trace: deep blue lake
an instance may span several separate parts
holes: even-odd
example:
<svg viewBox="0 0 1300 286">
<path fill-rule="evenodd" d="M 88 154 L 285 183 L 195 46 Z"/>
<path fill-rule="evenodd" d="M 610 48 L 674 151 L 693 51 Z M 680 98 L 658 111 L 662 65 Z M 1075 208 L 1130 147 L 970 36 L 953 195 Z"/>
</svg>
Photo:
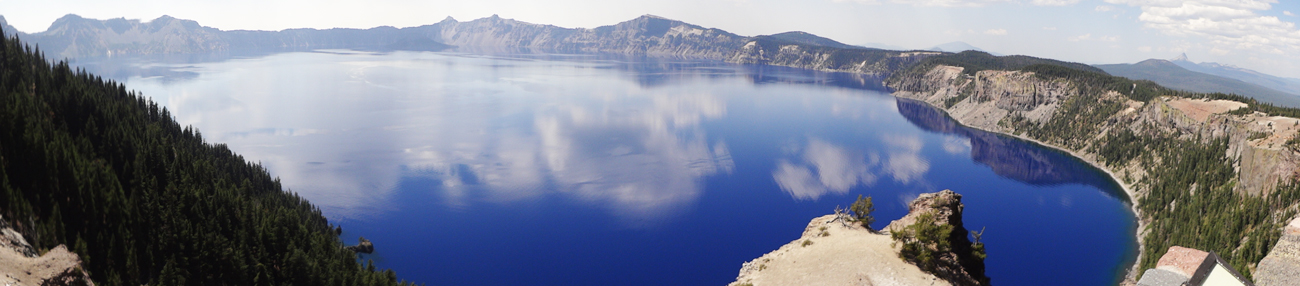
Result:
<svg viewBox="0 0 1300 286">
<path fill-rule="evenodd" d="M 197 127 L 209 142 L 226 144 L 249 160 L 262 163 L 288 187 L 318 205 L 333 223 L 343 226 L 346 244 L 364 236 L 376 244 L 376 252 L 361 258 L 395 270 L 401 279 L 434 285 L 723 285 L 735 279 L 741 265 L 797 238 L 809 220 L 851 203 L 860 194 L 875 197 L 877 229 L 906 214 L 906 203 L 921 193 L 951 189 L 964 195 L 966 227 L 986 230 L 988 274 L 997 285 L 1115 285 L 1136 254 L 1135 222 L 1125 195 L 1107 175 L 1061 152 L 1005 136 L 964 128 L 922 103 L 892 98 L 877 77 L 703 61 L 582 55 L 523 55 L 491 56 L 459 53 L 318 51 L 274 54 L 250 57 L 89 60 L 73 63 L 122 82 L 170 109 L 180 123 Z"/>
</svg>

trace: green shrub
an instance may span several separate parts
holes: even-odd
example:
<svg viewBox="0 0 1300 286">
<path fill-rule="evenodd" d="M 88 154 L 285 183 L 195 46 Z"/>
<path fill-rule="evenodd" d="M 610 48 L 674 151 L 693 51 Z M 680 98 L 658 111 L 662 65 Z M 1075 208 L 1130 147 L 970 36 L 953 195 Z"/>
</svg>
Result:
<svg viewBox="0 0 1300 286">
<path fill-rule="evenodd" d="M 863 196 L 859 195 L 856 201 L 851 205 L 850 209 L 853 214 L 854 219 L 864 227 L 870 230 L 872 229 L 870 225 L 875 222 L 875 218 L 870 214 L 875 211 L 873 202 L 872 201 L 872 197 L 868 196 L 864 198 Z"/>
</svg>

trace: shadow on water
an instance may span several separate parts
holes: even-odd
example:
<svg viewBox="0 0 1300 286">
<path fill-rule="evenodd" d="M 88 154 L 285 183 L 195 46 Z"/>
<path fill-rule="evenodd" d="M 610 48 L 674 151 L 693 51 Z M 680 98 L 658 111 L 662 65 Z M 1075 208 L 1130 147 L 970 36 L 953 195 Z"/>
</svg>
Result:
<svg viewBox="0 0 1300 286">
<path fill-rule="evenodd" d="M 945 113 L 923 102 L 902 98 L 897 98 L 897 108 L 901 115 L 913 124 L 924 130 L 944 134 L 953 134 L 970 139 L 972 159 L 991 168 L 995 173 L 1001 176 L 1034 185 L 1045 186 L 1067 184 L 1080 184 L 1092 186 L 1105 191 L 1107 195 L 1125 202 L 1129 200 L 1117 183 L 1102 171 L 1067 153 L 1018 138 L 963 126 L 959 124 Z"/>
</svg>

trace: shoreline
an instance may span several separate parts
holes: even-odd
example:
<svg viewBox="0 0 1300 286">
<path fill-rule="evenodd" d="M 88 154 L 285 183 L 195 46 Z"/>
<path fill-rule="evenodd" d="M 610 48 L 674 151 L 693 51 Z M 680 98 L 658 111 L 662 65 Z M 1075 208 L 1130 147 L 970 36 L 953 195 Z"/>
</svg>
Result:
<svg viewBox="0 0 1300 286">
<path fill-rule="evenodd" d="M 1119 285 L 1123 285 L 1129 281 L 1136 281 L 1136 276 L 1145 247 L 1143 240 L 1143 231 L 1146 226 L 1140 211 L 1137 207 L 1136 194 L 1131 185 L 1118 177 L 1114 171 L 1090 158 L 1085 157 L 1081 153 L 1021 135 L 987 129 L 971 125 L 951 115 L 948 110 L 924 100 L 902 96 L 896 91 L 889 93 L 897 99 L 904 99 L 918 101 L 944 112 L 946 116 L 962 126 L 987 132 L 1009 136 L 1034 143 L 1043 146 L 1066 153 L 1107 174 L 1111 179 L 1117 183 L 1128 197 L 1130 202 L 1130 209 L 1135 216 L 1136 226 L 1135 234 L 1137 245 L 1137 253 L 1132 264 L 1125 268 L 1128 269 Z"/>
</svg>

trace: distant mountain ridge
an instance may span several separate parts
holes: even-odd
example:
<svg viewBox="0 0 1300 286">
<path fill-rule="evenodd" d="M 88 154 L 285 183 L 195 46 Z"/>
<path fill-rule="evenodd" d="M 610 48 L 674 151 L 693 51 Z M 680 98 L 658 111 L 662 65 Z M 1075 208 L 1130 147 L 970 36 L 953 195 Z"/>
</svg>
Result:
<svg viewBox="0 0 1300 286">
<path fill-rule="evenodd" d="M 1215 92 L 1236 94 L 1250 96 L 1265 102 L 1300 108 L 1300 96 L 1280 91 L 1259 85 L 1235 79 L 1195 71 L 1187 69 L 1173 61 L 1157 59 L 1150 59 L 1134 64 L 1121 64 L 1095 65 L 1110 74 L 1135 79 L 1143 79 L 1150 80 L 1167 87 L 1196 92 L 1211 93 Z"/>
<path fill-rule="evenodd" d="M 1258 85 L 1268 88 L 1292 94 L 1300 94 L 1300 79 L 1296 78 L 1287 78 L 1270 75 L 1256 71 L 1230 65 L 1226 65 L 1210 62 L 1194 63 L 1189 60 L 1185 53 L 1169 61 L 1188 70 L 1208 74 L 1220 76 Z"/>
<path fill-rule="evenodd" d="M 943 52 L 958 53 L 965 51 L 970 50 L 978 51 L 988 53 L 997 56 L 1003 56 L 1003 54 L 987 51 L 964 42 L 958 41 L 941 44 L 927 49 L 926 50 Z"/>
<path fill-rule="evenodd" d="M 823 46 L 835 48 L 850 49 L 865 49 L 868 47 L 857 46 L 845 44 L 831 39 L 818 36 L 810 33 L 799 31 L 793 31 L 770 35 L 769 36 L 773 38 L 792 42 L 801 44 Z"/>
<path fill-rule="evenodd" d="M 384 26 L 367 29 L 336 28 L 332 29 L 292 29 L 276 31 L 221 30 L 200 25 L 196 22 L 165 16 L 146 22 L 122 19 L 96 20 L 69 14 L 55 21 L 47 31 L 27 34 L 6 27 L 6 32 L 40 45 L 47 54 L 60 58 L 254 51 L 285 51 L 323 49 L 438 50 L 456 47 L 512 52 L 526 50 L 566 53 L 609 53 L 631 55 L 671 56 L 710 59 L 747 64 L 764 64 L 823 70 L 883 75 L 921 59 L 942 53 L 924 51 L 902 52 L 854 46 L 804 32 L 791 32 L 762 36 L 746 37 L 715 28 L 708 28 L 652 15 L 646 15 L 617 24 L 589 29 L 536 24 L 493 16 L 462 23 L 449 17 L 437 23 L 415 27 L 399 28 Z"/>
</svg>

